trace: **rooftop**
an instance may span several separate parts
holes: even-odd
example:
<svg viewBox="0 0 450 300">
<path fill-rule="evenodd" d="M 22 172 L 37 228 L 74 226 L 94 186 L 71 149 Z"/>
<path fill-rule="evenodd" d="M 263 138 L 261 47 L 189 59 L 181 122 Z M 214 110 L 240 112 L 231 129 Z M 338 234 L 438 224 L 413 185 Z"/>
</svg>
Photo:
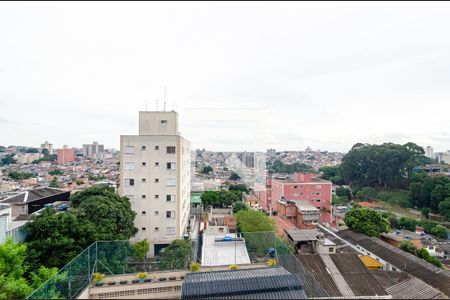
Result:
<svg viewBox="0 0 450 300">
<path fill-rule="evenodd" d="M 1 201 L 0 203 L 18 204 L 31 202 L 52 196 L 60 194 L 67 193 L 68 191 L 53 188 L 47 187 L 43 187 L 45 188 L 39 188 L 23 192 L 19 194 L 6 199 Z"/>
</svg>

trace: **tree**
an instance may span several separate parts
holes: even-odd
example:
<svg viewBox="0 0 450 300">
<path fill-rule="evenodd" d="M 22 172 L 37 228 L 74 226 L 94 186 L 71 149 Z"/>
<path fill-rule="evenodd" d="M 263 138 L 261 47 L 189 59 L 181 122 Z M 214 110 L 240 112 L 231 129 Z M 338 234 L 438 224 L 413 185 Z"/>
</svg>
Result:
<svg viewBox="0 0 450 300">
<path fill-rule="evenodd" d="M 351 191 L 349 189 L 342 187 L 338 187 L 336 190 L 336 194 L 337 196 L 346 198 L 348 200 L 352 199 L 351 198 Z"/>
<path fill-rule="evenodd" d="M 389 232 L 390 228 L 390 224 L 380 213 L 375 211 L 371 209 L 359 207 L 352 207 L 352 209 L 347 212 L 344 218 L 344 222 L 350 229 L 354 231 L 363 233 L 369 236 L 379 237 L 380 234 L 384 232 Z"/>
<path fill-rule="evenodd" d="M 432 211 L 437 211 L 439 203 L 448 197 L 450 197 L 450 185 L 448 184 L 445 185 L 441 184 L 437 184 L 432 191 L 430 197 L 430 204 L 429 206 Z"/>
<path fill-rule="evenodd" d="M 426 248 L 422 248 L 418 250 L 417 251 L 417 256 L 422 259 L 438 267 L 442 267 L 442 263 L 437 259 L 435 257 L 431 257 L 427 249 Z"/>
<path fill-rule="evenodd" d="M 13 158 L 13 155 L 7 155 L 0 160 L 1 164 L 2 165 L 6 165 L 13 164 L 17 162 L 17 160 Z"/>
<path fill-rule="evenodd" d="M 240 232 L 254 232 L 275 231 L 275 221 L 267 216 L 265 213 L 259 211 L 247 210 L 241 210 L 236 213 L 237 227 Z"/>
<path fill-rule="evenodd" d="M 208 174 L 213 171 L 213 168 L 210 166 L 205 166 L 203 167 L 201 172 L 204 174 Z"/>
<path fill-rule="evenodd" d="M 191 244 L 189 241 L 181 240 L 177 239 L 172 241 L 170 245 L 163 249 L 162 253 L 160 255 L 161 269 L 165 270 L 182 269 L 186 269 L 188 265 L 191 251 Z"/>
<path fill-rule="evenodd" d="M 242 202 L 236 202 L 233 206 L 233 214 L 235 214 L 239 211 L 243 210 L 247 210 L 249 208 Z"/>
<path fill-rule="evenodd" d="M 440 214 L 448 221 L 450 221 L 450 197 L 449 197 L 444 200 L 445 201 L 440 202 L 438 206 Z"/>
<path fill-rule="evenodd" d="M 401 145 L 390 143 L 386 143 L 379 145 L 364 144 L 358 143 L 345 155 L 341 163 L 343 179 L 347 182 L 364 186 L 391 188 L 396 188 L 404 186 L 407 182 L 407 175 L 415 166 L 420 165 L 423 160 L 424 154 L 424 150 L 420 147 L 412 143 Z"/>
<path fill-rule="evenodd" d="M 134 226 L 134 219 L 136 214 L 131 208 L 129 200 L 125 197 L 121 197 L 115 193 L 113 188 L 101 185 L 92 187 L 71 196 L 72 207 L 65 213 L 57 213 L 53 208 L 47 208 L 39 215 L 33 217 L 32 222 L 27 223 L 26 228 L 28 235 L 26 241 L 28 247 L 27 260 L 34 271 L 41 265 L 60 268 L 77 255 L 88 246 L 97 240 L 128 240 L 138 231 Z M 126 250 L 126 244 L 120 252 L 120 258 Z"/>
<path fill-rule="evenodd" d="M 422 207 L 421 213 L 423 217 L 427 219 L 429 218 L 430 210 L 429 208 L 424 207 L 423 209 Z"/>
<path fill-rule="evenodd" d="M 49 155 L 49 150 L 45 148 L 41 150 L 43 151 L 41 152 L 44 156 L 44 158 L 47 158 Z"/>
<path fill-rule="evenodd" d="M 437 225 L 432 229 L 430 233 L 435 236 L 443 239 L 447 239 L 448 235 L 446 227 L 445 227 L 441 225 Z"/>
<path fill-rule="evenodd" d="M 27 248 L 25 244 L 14 243 L 12 238 L 8 238 L 5 243 L 0 245 L 0 298 L 25 298 L 36 288 L 51 277 L 56 274 L 57 270 L 56 268 L 49 269 L 43 266 L 40 266 L 37 272 L 30 273 L 30 279 L 28 282 L 26 278 L 27 267 L 25 263 Z"/>
<path fill-rule="evenodd" d="M 249 191 L 246 185 L 244 184 L 232 184 L 229 186 L 229 190 L 232 191 L 240 191 L 246 193 L 250 192 Z"/>
<path fill-rule="evenodd" d="M 8 177 L 9 177 L 15 180 L 22 180 L 27 179 L 33 177 L 33 174 L 28 172 L 17 172 L 13 171 L 8 173 Z"/>
<path fill-rule="evenodd" d="M 236 191 L 230 191 L 223 190 L 219 191 L 207 191 L 201 194 L 201 200 L 205 205 L 211 205 L 215 208 L 225 208 L 230 206 L 237 202 L 241 201 L 243 199 L 239 195 L 240 192 Z"/>
<path fill-rule="evenodd" d="M 398 228 L 401 229 L 405 229 L 410 231 L 414 231 L 416 230 L 417 222 L 416 220 L 411 218 L 405 217 L 401 217 L 398 221 Z"/>
<path fill-rule="evenodd" d="M 55 178 L 54 176 L 50 182 L 49 187 L 56 188 L 58 187 L 58 181 L 56 175 Z"/>
<path fill-rule="evenodd" d="M 48 172 L 50 173 L 48 174 L 53 175 L 62 175 L 63 173 L 63 171 L 59 169 L 56 169 Z"/>
<path fill-rule="evenodd" d="M 399 244 L 399 248 L 404 251 L 408 252 L 414 255 L 416 254 L 417 249 L 414 244 L 410 241 L 405 241 L 407 240 L 403 241 Z"/>
<path fill-rule="evenodd" d="M 39 150 L 35 148 L 28 148 L 26 151 L 26 153 L 39 153 Z"/>
<path fill-rule="evenodd" d="M 146 256 L 150 248 L 149 243 L 147 240 L 148 239 L 145 239 L 132 245 L 133 250 L 134 248 L 135 253 L 133 254 L 133 258 L 143 261 L 146 259 Z"/>
<path fill-rule="evenodd" d="M 326 166 L 319 169 L 319 170 L 322 174 L 321 178 L 332 181 L 334 184 L 341 185 L 345 184 L 345 182 L 342 177 L 342 170 L 341 166 Z"/>
<path fill-rule="evenodd" d="M 242 179 L 241 178 L 236 172 L 232 172 L 231 177 L 230 175 L 229 179 L 235 181 Z"/>
<path fill-rule="evenodd" d="M 269 173 L 284 173 L 291 174 L 296 172 L 305 173 L 312 173 L 316 171 L 309 165 L 297 162 L 292 164 L 285 164 L 279 160 L 276 160 L 273 164 L 269 166 Z"/>
</svg>

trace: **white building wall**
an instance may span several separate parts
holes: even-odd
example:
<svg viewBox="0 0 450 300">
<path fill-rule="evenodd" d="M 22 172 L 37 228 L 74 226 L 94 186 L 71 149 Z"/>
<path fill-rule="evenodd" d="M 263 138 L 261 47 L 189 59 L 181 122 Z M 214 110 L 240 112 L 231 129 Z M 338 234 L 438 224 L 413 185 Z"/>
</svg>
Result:
<svg viewBox="0 0 450 300">
<path fill-rule="evenodd" d="M 177 127 L 169 122 L 175 122 L 176 112 L 140 112 L 140 126 L 144 126 L 145 130 L 140 129 L 141 135 L 121 136 L 120 179 L 119 194 L 130 198 L 133 210 L 137 213 L 135 220 L 135 225 L 139 231 L 132 239 L 133 243 L 147 238 L 151 245 L 150 255 L 154 256 L 154 244 L 169 244 L 173 239 L 182 239 L 189 221 L 190 185 L 190 143 L 180 136 L 175 134 Z M 160 128 L 152 132 L 152 126 L 159 126 L 161 120 L 166 120 L 167 135 L 162 135 Z M 168 153 L 168 147 L 175 147 L 175 153 Z M 130 179 L 134 180 L 134 186 L 126 186 Z M 150 125 L 144 121 L 149 120 Z"/>
</svg>

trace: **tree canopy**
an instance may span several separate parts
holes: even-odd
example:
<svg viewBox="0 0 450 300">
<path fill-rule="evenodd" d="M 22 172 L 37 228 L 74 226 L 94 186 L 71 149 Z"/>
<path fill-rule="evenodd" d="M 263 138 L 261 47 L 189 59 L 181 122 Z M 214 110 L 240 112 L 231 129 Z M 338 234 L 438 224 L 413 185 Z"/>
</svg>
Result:
<svg viewBox="0 0 450 300">
<path fill-rule="evenodd" d="M 401 187 L 406 184 L 407 174 L 415 167 L 424 162 L 424 149 L 413 143 L 409 143 L 401 145 L 390 143 L 386 143 L 379 145 L 363 144 L 359 143 L 354 145 L 350 151 L 344 157 L 341 165 L 343 178 L 346 182 L 363 186 L 394 188 Z"/>
<path fill-rule="evenodd" d="M 170 245 L 163 249 L 163 251 L 160 255 L 161 263 L 160 265 L 161 269 L 165 270 L 182 269 L 186 269 L 189 263 L 191 248 L 192 247 L 190 242 L 185 240 L 181 240 L 173 240 Z"/>
<path fill-rule="evenodd" d="M 321 178 L 332 181 L 334 184 L 341 185 L 345 184 L 345 182 L 342 176 L 342 170 L 341 166 L 324 166 L 319 169 L 319 170 L 322 174 Z"/>
<path fill-rule="evenodd" d="M 208 174 L 213 171 L 213 168 L 210 166 L 205 166 L 203 167 L 201 172 L 204 174 Z"/>
<path fill-rule="evenodd" d="M 345 214 L 344 221 L 349 228 L 354 231 L 363 233 L 369 236 L 379 237 L 380 234 L 389 232 L 390 228 L 390 225 L 387 219 L 382 216 L 382 214 L 371 209 L 367 208 L 363 208 L 359 206 L 354 206 Z"/>
<path fill-rule="evenodd" d="M 112 188 L 100 185 L 89 188 L 81 192 L 78 192 L 71 197 L 72 207 L 66 212 L 57 212 L 51 208 L 45 209 L 42 214 L 34 216 L 32 222 L 27 223 L 26 227 L 28 234 L 26 241 L 28 248 L 27 258 L 34 271 L 41 265 L 60 268 L 88 246 L 97 240 L 127 240 L 138 231 L 134 226 L 134 220 L 136 213 L 132 211 L 131 206 L 127 198 L 118 196 Z"/>
<path fill-rule="evenodd" d="M 22 180 L 27 179 L 33 177 L 33 174 L 28 172 L 20 172 L 12 171 L 8 173 L 8 177 L 15 180 Z"/>
<path fill-rule="evenodd" d="M 253 232 L 274 231 L 275 229 L 275 221 L 267 216 L 265 213 L 259 211 L 249 210 L 241 210 L 236 213 L 237 227 L 240 232 Z"/>
<path fill-rule="evenodd" d="M 232 172 L 232 173 L 229 178 L 230 180 L 235 181 L 240 180 L 241 178 L 236 172 Z"/>
<path fill-rule="evenodd" d="M 230 206 L 237 202 L 241 201 L 242 199 L 240 195 L 242 195 L 242 192 L 238 191 L 231 191 L 222 190 L 218 191 L 207 191 L 202 193 L 201 198 L 202 203 L 206 205 L 211 205 L 215 208 L 225 208 Z"/>
<path fill-rule="evenodd" d="M 291 174 L 296 172 L 305 173 L 311 173 L 316 171 L 309 165 L 301 163 L 296 162 L 292 164 L 285 164 L 279 160 L 276 160 L 271 166 L 270 164 L 268 168 L 269 173 L 284 173 Z"/>
</svg>

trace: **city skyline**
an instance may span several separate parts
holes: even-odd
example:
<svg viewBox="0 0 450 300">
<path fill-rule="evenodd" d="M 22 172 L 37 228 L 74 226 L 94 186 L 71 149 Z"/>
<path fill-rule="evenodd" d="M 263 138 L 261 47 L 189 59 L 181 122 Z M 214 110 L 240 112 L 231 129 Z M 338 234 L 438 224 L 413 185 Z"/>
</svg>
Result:
<svg viewBox="0 0 450 300">
<path fill-rule="evenodd" d="M 329 4 L 268 2 L 251 5 L 232 3 L 195 3 L 177 6 L 159 3 L 110 3 L 100 6 L 87 3 L 45 3 L 25 5 L 21 3 L 4 3 L 0 12 L 0 84 L 0 125 L 3 129 L 0 145 L 38 145 L 48 139 L 56 145 L 79 145 L 98 139 L 108 148 L 119 148 L 119 135 L 136 132 L 135 118 L 140 110 L 156 110 L 156 98 L 161 111 L 167 98 L 166 108 L 178 110 L 183 135 L 192 141 L 192 147 L 223 151 L 262 151 L 266 148 L 285 149 L 324 149 L 346 153 L 355 143 L 414 142 L 424 147 L 430 144 L 437 152 L 450 149 L 450 125 L 446 122 L 449 90 L 447 86 L 450 42 L 442 38 L 450 28 L 448 3 L 417 3 L 407 6 L 391 3 L 349 3 Z M 226 110 L 241 111 L 243 114 L 228 114 Z"/>
</svg>

